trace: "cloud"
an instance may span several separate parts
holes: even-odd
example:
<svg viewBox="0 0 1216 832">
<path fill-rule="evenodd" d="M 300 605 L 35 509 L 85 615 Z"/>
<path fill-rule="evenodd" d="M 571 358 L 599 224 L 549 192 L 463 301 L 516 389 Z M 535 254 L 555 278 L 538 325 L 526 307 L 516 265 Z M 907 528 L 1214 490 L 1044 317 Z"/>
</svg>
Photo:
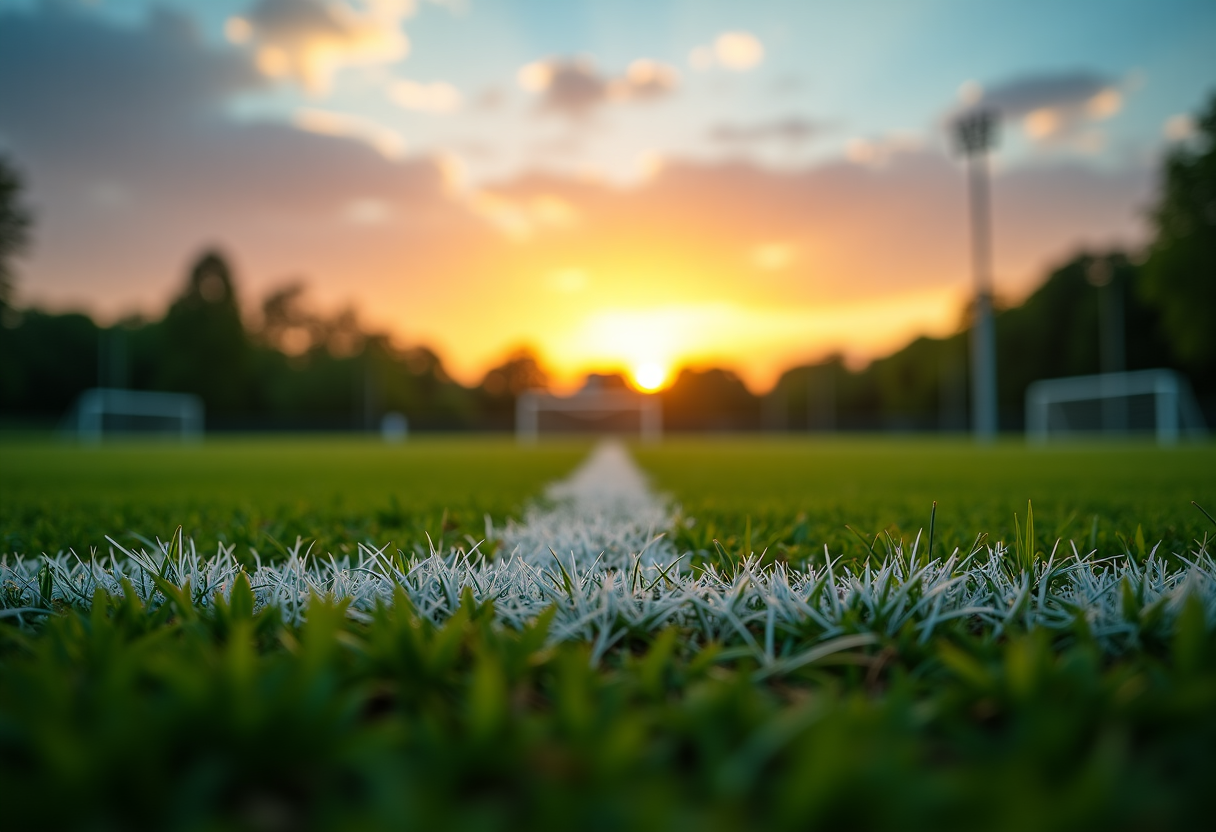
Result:
<svg viewBox="0 0 1216 832">
<path fill-rule="evenodd" d="M 345 221 L 355 225 L 379 225 L 387 223 L 392 217 L 394 212 L 390 204 L 382 200 L 373 198 L 362 198 L 353 200 L 343 207 L 341 215 Z"/>
<path fill-rule="evenodd" d="M 388 159 L 396 159 L 403 156 L 406 148 L 404 140 L 400 134 L 369 119 L 353 115 L 312 108 L 300 108 L 295 112 L 293 123 L 302 130 L 320 135 L 355 138 L 367 143 Z"/>
<path fill-rule="evenodd" d="M 720 124 L 710 129 L 709 136 L 713 141 L 723 144 L 742 145 L 776 141 L 794 145 L 801 145 L 819 136 L 824 131 L 824 126 L 817 122 L 797 117 L 791 117 L 783 119 L 746 125 Z"/>
<path fill-rule="evenodd" d="M 584 117 L 608 102 L 636 100 L 642 101 L 659 99 L 672 93 L 678 85 L 678 73 L 667 65 L 648 59 L 635 60 L 622 76 L 612 77 L 602 74 L 589 59 L 578 57 L 557 57 L 529 63 L 517 72 L 517 81 L 524 90 L 539 95 L 542 111 L 577 119 Z"/>
<path fill-rule="evenodd" d="M 407 109 L 443 113 L 449 113 L 458 110 L 462 103 L 462 95 L 456 87 L 445 82 L 421 83 L 409 80 L 398 80 L 389 85 L 389 96 L 394 102 Z"/>
<path fill-rule="evenodd" d="M 521 88 L 541 95 L 541 108 L 546 111 L 576 117 L 582 117 L 608 100 L 609 81 L 601 75 L 590 61 L 580 58 L 555 58 L 531 63 L 521 68 L 517 75 Z"/>
<path fill-rule="evenodd" d="M 661 98 L 674 91 L 678 83 L 678 74 L 674 68 L 651 59 L 638 59 L 629 66 L 624 78 L 617 81 L 618 97 L 628 99 L 644 99 Z"/>
<path fill-rule="evenodd" d="M 1076 71 L 1066 73 L 1046 74 L 1018 77 L 987 89 L 968 81 L 959 91 L 964 106 L 954 114 L 976 108 L 989 109 L 998 112 L 1005 121 L 1019 122 L 1025 135 L 1033 141 L 1072 145 L 1083 150 L 1095 150 L 1101 142 L 1101 136 L 1086 128 L 1091 124 L 1108 118 L 1122 110 L 1124 93 L 1116 80 L 1093 72 Z"/>
<path fill-rule="evenodd" d="M 0 13 L 0 132 L 24 154 L 54 154 L 75 164 L 90 158 L 131 158 L 126 149 L 185 120 L 218 117 L 226 101 L 233 95 L 259 88 L 265 83 L 246 56 L 229 50 L 208 50 L 190 19 L 175 11 L 155 7 L 139 29 L 104 25 L 85 12 L 48 4 L 26 12 Z"/>
<path fill-rule="evenodd" d="M 1188 113 L 1173 115 L 1165 121 L 1162 127 L 1162 134 L 1171 141 L 1176 142 L 1186 141 L 1197 133 L 1197 128 L 1194 118 Z"/>
<path fill-rule="evenodd" d="M 730 31 L 719 34 L 711 44 L 697 46 L 690 52 L 688 62 L 693 69 L 704 71 L 716 66 L 735 71 L 744 71 L 752 69 L 762 62 L 764 55 L 764 47 L 756 36 L 746 31 Z"/>
<path fill-rule="evenodd" d="M 845 156 L 849 161 L 859 165 L 874 167 L 884 167 L 898 154 L 916 153 L 924 149 L 925 142 L 921 137 L 915 134 L 904 132 L 895 132 L 879 138 L 856 138 L 848 142 L 845 149 Z"/>
<path fill-rule="evenodd" d="M 1069 73 L 1026 76 L 1014 79 L 987 89 L 980 89 L 976 103 L 996 109 L 1009 118 L 1018 118 L 1044 108 L 1071 108 L 1084 107 L 1116 86 L 1110 78 L 1093 73 L 1081 71 Z"/>
<path fill-rule="evenodd" d="M 318 94 L 328 91 L 335 73 L 346 67 L 391 63 L 407 56 L 410 44 L 401 24 L 415 12 L 413 0 L 366 0 L 357 6 L 335 0 L 259 0 L 246 16 L 229 18 L 224 30 L 230 42 L 250 48 L 262 73 L 271 78 L 292 78 L 310 92 Z"/>
<path fill-rule="evenodd" d="M 580 220 L 579 212 L 570 202 L 554 194 L 542 192 L 516 197 L 490 190 L 480 190 L 467 195 L 465 204 L 476 214 L 488 222 L 512 242 L 525 242 L 532 239 L 540 231 L 546 229 L 566 229 L 576 226 Z"/>
</svg>

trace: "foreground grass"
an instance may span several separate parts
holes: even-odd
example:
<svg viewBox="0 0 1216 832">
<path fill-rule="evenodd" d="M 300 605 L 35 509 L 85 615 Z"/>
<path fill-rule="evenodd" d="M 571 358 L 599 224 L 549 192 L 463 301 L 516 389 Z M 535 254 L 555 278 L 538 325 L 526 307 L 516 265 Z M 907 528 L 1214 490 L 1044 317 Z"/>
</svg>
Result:
<svg viewBox="0 0 1216 832">
<path fill-rule="evenodd" d="M 1028 452 L 1018 445 L 978 451 L 964 443 L 911 441 L 821 443 L 753 440 L 669 441 L 637 452 L 640 463 L 684 505 L 676 547 L 730 573 L 743 605 L 726 617 L 740 626 L 634 626 L 608 650 L 558 632 L 583 614 L 567 576 L 555 566 L 543 577 L 557 601 L 541 614 L 508 617 L 471 589 L 446 601 L 441 615 L 400 589 L 382 603 L 312 596 L 303 619 L 276 606 L 232 563 L 218 594 L 199 599 L 176 584 L 184 570 L 167 559 L 148 563 L 166 583 L 144 593 L 120 586 L 76 600 L 46 558 L 24 586 L 6 586 L 0 625 L 0 782 L 5 784 L 4 819 L 15 827 L 218 829 L 378 828 L 543 829 L 935 828 L 940 829 L 1191 829 L 1207 818 L 1206 792 L 1216 760 L 1216 611 L 1198 573 L 1151 604 L 1134 577 L 1114 575 L 1101 600 L 1128 624 L 1118 640 L 1094 631 L 1084 610 L 1056 629 L 1037 625 L 1018 602 L 925 627 L 893 613 L 878 625 L 864 597 L 825 590 L 848 640 L 808 662 L 783 662 L 838 632 L 779 618 L 747 599 L 769 586 L 741 566 L 745 552 L 770 549 L 766 560 L 817 561 L 825 543 L 859 563 L 867 549 L 843 524 L 911 541 L 937 499 L 935 558 L 972 545 L 977 532 L 1014 541 L 1013 515 L 1033 499 L 1038 533 L 1029 555 L 1066 535 L 1141 568 L 1154 542 L 1183 555 L 1213 530 L 1189 500 L 1215 505 L 1213 448 L 1095 447 Z M 545 445 L 530 451 L 502 441 L 461 439 L 412 442 L 400 449 L 354 440 L 207 443 L 201 447 L 0 445 L 0 525 L 8 552 L 83 548 L 118 530 L 163 536 L 181 522 L 203 552 L 215 541 L 272 554 L 275 540 L 317 539 L 319 551 L 348 552 L 359 542 L 425 542 L 425 533 L 481 538 L 483 511 L 500 521 L 578 462 L 587 445 Z M 1065 576 L 1038 571 L 1029 586 L 1068 602 Z M 676 586 L 644 572 L 647 605 Z M 932 588 L 916 596 L 937 621 Z"/>
<path fill-rule="evenodd" d="M 155 442 L 110 443 L 96 448 L 49 440 L 1 440 L 0 453 L 0 550 L 26 554 L 106 547 L 105 534 L 135 544 L 135 535 L 165 539 L 179 524 L 201 550 L 214 551 L 216 543 L 234 544 L 243 556 L 251 547 L 272 558 L 300 537 L 316 543 L 317 552 L 351 553 L 358 543 L 393 543 L 407 549 L 431 536 L 483 538 L 485 513 L 497 523 L 517 514 L 548 482 L 565 475 L 587 454 L 589 441 L 548 443 L 536 448 L 522 448 L 507 438 L 425 437 L 394 446 L 363 437 L 247 437 L 211 439 L 195 447 Z"/>
<path fill-rule="evenodd" d="M 730 552 L 769 550 L 770 559 L 821 559 L 825 543 L 833 553 L 864 557 L 868 546 L 846 524 L 871 542 L 883 530 L 910 543 L 920 529 L 928 533 L 933 504 L 936 500 L 935 544 L 948 553 L 957 547 L 966 553 L 979 533 L 1007 542 L 1015 539 L 1015 513 L 1024 527 L 1028 500 L 1032 501 L 1039 548 L 1049 552 L 1056 539 L 1074 540 L 1079 550 L 1109 555 L 1129 553 L 1142 557 L 1158 541 L 1165 553 L 1184 553 L 1216 530 L 1191 501 L 1216 512 L 1216 443 L 1165 449 L 1142 443 L 1109 443 L 1033 448 L 1011 441 L 980 449 L 968 440 L 843 438 L 822 440 L 721 437 L 710 439 L 671 439 L 658 446 L 634 446 L 635 459 L 652 475 L 656 488 L 672 495 L 683 508 L 684 521 L 676 529 L 678 549 L 714 553 L 716 538 Z"/>
<path fill-rule="evenodd" d="M 405 604 L 381 609 L 365 624 L 349 620 L 341 604 L 315 602 L 304 626 L 286 627 L 276 609 L 255 612 L 247 586 L 207 611 L 99 597 L 90 614 L 71 611 L 48 620 L 36 636 L 0 623 L 0 771 L 7 795 L 4 818 L 16 828 L 296 829 L 300 828 L 507 829 L 792 829 L 809 827 L 1049 830 L 1187 828 L 1206 817 L 1216 729 L 1216 643 L 1196 602 L 1184 609 L 1173 639 L 1112 661 L 1079 631 L 1053 642 L 1043 631 L 977 639 L 958 625 L 922 645 L 910 633 L 757 684 L 748 658 L 729 659 L 713 644 L 691 651 L 674 629 L 620 650 L 592 669 L 586 644 L 546 645 L 544 616 L 519 632 L 496 627 L 490 606 L 469 599 L 442 627 L 416 615 Z"/>
</svg>

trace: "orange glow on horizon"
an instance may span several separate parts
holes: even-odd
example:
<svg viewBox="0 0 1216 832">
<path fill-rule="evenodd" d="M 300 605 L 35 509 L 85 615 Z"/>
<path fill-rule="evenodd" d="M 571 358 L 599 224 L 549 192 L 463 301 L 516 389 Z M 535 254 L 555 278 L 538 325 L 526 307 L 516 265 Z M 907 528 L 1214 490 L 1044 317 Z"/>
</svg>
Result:
<svg viewBox="0 0 1216 832">
<path fill-rule="evenodd" d="M 695 302 L 604 306 L 556 301 L 551 308 L 551 324 L 537 332 L 522 325 L 504 334 L 479 327 L 465 328 L 456 339 L 449 332 L 427 328 L 410 329 L 408 342 L 429 344 L 440 354 L 449 373 L 464 384 L 476 384 L 518 344 L 528 344 L 550 377 L 550 389 L 562 396 L 579 390 L 587 373 L 620 373 L 638 391 L 654 392 L 672 384 L 680 370 L 717 367 L 736 372 L 754 393 L 767 392 L 783 371 L 842 351 L 852 367 L 896 350 L 919 335 L 943 336 L 956 331 L 967 287 L 950 286 L 890 295 L 880 300 L 782 307 L 772 304 L 713 303 Z M 498 308 L 501 314 L 524 316 L 509 298 Z"/>
</svg>

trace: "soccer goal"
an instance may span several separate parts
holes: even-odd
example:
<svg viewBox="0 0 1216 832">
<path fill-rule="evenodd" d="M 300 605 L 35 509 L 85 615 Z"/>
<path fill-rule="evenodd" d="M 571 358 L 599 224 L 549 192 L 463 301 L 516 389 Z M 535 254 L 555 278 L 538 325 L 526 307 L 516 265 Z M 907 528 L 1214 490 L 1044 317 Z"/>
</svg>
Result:
<svg viewBox="0 0 1216 832">
<path fill-rule="evenodd" d="M 1034 382 L 1027 389 L 1025 407 L 1027 439 L 1033 443 L 1046 443 L 1052 436 L 1154 434 L 1159 444 L 1175 444 L 1181 436 L 1200 437 L 1206 435 L 1206 426 L 1189 384 L 1185 378 L 1173 370 L 1155 369 L 1140 371 L 1060 378 Z"/>
<path fill-rule="evenodd" d="M 203 403 L 197 395 L 107 388 L 94 388 L 82 393 L 69 415 L 65 427 L 83 441 L 98 442 L 106 435 L 119 434 L 149 434 L 179 437 L 185 441 L 200 438 L 203 430 Z"/>
<path fill-rule="evenodd" d="M 662 425 L 661 405 L 657 397 L 624 390 L 585 390 L 568 397 L 560 397 L 543 392 L 531 391 L 520 394 L 516 404 L 516 437 L 521 442 L 536 442 L 541 433 L 638 433 L 643 441 L 656 441 L 661 437 Z"/>
</svg>

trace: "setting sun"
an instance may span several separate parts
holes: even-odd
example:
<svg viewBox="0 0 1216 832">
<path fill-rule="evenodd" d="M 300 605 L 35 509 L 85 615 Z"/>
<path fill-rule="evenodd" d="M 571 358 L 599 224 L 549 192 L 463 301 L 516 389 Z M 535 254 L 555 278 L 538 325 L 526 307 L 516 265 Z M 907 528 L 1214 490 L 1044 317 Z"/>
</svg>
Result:
<svg viewBox="0 0 1216 832">
<path fill-rule="evenodd" d="M 653 392 L 663 385 L 668 375 L 666 368 L 655 362 L 646 362 L 636 366 L 633 371 L 634 382 L 641 389 L 648 392 Z"/>
</svg>

